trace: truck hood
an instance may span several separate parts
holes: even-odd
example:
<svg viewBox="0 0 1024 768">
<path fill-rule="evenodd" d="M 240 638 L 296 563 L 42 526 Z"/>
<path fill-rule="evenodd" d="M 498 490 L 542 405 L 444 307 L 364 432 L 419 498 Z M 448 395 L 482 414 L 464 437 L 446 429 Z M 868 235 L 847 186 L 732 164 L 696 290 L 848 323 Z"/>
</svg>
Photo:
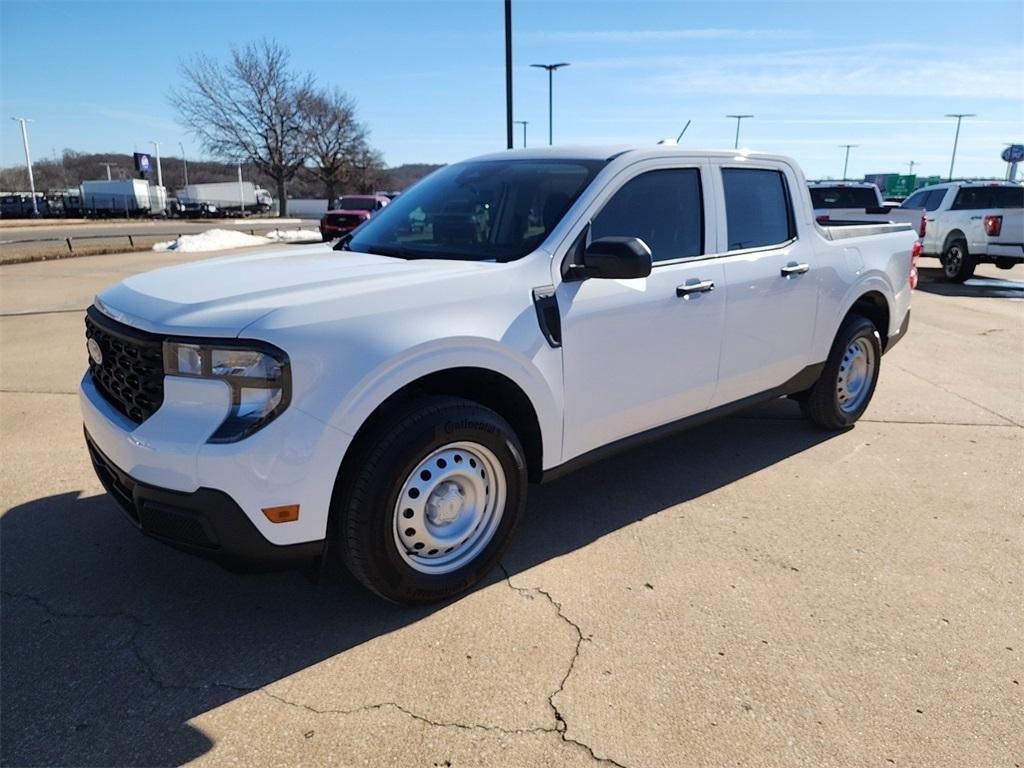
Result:
<svg viewBox="0 0 1024 768">
<path fill-rule="evenodd" d="M 203 336 L 237 336 L 250 324 L 278 309 L 391 291 L 415 285 L 423 287 L 494 266 L 476 262 L 437 260 L 409 260 L 354 252 L 335 252 L 326 246 L 307 246 L 200 261 L 159 269 L 130 277 L 97 295 L 97 308 L 120 322 L 156 333 Z"/>
</svg>

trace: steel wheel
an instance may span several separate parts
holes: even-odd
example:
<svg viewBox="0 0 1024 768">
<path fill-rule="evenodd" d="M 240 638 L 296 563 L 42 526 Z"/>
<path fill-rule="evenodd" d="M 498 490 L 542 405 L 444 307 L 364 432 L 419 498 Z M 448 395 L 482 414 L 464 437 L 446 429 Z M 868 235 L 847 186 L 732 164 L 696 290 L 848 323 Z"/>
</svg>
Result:
<svg viewBox="0 0 1024 768">
<path fill-rule="evenodd" d="M 875 348 L 864 337 L 853 339 L 844 353 L 836 382 L 836 395 L 839 407 L 845 413 L 853 413 L 858 410 L 871 390 L 876 362 Z"/>
<path fill-rule="evenodd" d="M 472 561 L 490 542 L 501 521 L 506 501 L 506 480 L 498 459 L 488 448 L 476 442 L 456 442 L 436 449 L 419 462 L 403 483 L 394 511 L 394 539 L 398 553 L 411 568 L 423 574 L 438 575 L 452 572 Z"/>
</svg>

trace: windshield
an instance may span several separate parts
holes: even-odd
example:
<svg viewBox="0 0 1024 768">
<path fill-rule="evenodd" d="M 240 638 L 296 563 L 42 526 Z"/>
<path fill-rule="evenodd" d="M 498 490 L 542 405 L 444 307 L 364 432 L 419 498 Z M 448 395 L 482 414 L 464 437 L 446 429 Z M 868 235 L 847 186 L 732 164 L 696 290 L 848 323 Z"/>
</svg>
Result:
<svg viewBox="0 0 1024 768">
<path fill-rule="evenodd" d="M 371 211 L 375 210 L 378 205 L 376 198 L 358 197 L 341 197 L 336 208 L 340 210 L 348 210 Z"/>
<path fill-rule="evenodd" d="M 814 209 L 863 208 L 877 207 L 879 205 L 877 192 L 874 188 L 860 187 L 816 187 L 809 189 Z"/>
<path fill-rule="evenodd" d="M 460 163 L 439 170 L 410 189 L 357 230 L 346 248 L 350 250 L 407 258 L 436 258 L 487 261 L 509 261 L 523 257 L 538 247 L 602 167 L 605 161 L 540 159 L 510 159 Z"/>
</svg>

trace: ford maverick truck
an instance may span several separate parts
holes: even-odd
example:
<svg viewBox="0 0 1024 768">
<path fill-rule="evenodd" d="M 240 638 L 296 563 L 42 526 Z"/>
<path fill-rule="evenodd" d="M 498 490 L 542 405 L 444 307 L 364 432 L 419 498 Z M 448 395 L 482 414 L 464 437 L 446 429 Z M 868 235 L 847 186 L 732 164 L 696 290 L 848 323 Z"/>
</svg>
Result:
<svg viewBox="0 0 1024 768">
<path fill-rule="evenodd" d="M 910 224 L 828 227 L 816 222 L 804 175 L 790 158 L 742 152 L 701 152 L 661 145 L 629 148 L 555 148 L 507 151 L 446 166 L 414 186 L 335 245 L 312 245 L 193 262 L 130 277 L 99 294 L 85 319 L 88 366 L 79 388 L 87 445 L 99 479 L 142 533 L 238 570 L 290 567 L 340 559 L 367 588 L 390 600 L 415 603 L 441 599 L 467 591 L 496 566 L 526 503 L 528 487 L 636 444 L 776 397 L 791 396 L 814 424 L 829 430 L 849 429 L 870 404 L 884 354 L 907 333 L 918 243 Z"/>
</svg>

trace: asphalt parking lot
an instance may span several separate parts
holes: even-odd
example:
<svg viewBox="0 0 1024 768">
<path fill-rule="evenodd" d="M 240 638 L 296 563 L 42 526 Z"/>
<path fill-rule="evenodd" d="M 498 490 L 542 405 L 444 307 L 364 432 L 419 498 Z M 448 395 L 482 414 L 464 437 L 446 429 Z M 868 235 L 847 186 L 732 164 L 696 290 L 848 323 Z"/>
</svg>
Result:
<svg viewBox="0 0 1024 768">
<path fill-rule="evenodd" d="M 85 363 L 81 312 L 96 291 L 134 271 L 198 257 L 149 252 L 0 267 L 0 365 L 2 609 L 2 731 L 2 765 L 211 765 L 578 766 L 1021 766 L 1024 759 L 1024 271 L 984 268 L 964 287 L 937 283 L 937 270 L 925 267 L 908 338 L 883 360 L 879 389 L 864 420 L 844 434 L 823 434 L 802 421 L 792 403 L 781 401 L 582 470 L 532 492 L 529 508 L 499 573 L 467 598 L 423 610 L 383 604 L 343 575 L 314 585 L 297 573 L 238 577 L 140 536 L 102 493 L 85 454 L 75 389 Z"/>
</svg>

